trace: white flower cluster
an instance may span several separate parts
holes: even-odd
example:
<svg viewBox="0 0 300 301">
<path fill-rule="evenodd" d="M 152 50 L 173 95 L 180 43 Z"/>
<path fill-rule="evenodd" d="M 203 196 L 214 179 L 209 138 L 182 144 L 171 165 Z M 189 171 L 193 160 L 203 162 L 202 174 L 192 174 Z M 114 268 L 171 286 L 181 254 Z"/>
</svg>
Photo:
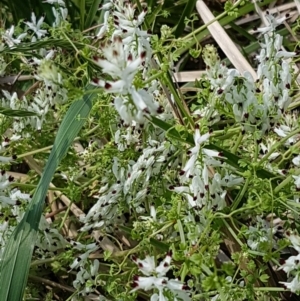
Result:
<svg viewBox="0 0 300 301">
<path fill-rule="evenodd" d="M 42 215 L 40 220 L 39 227 L 39 232 L 36 243 L 35 244 L 37 248 L 36 250 L 36 254 L 40 254 L 42 257 L 46 257 L 48 258 L 54 255 L 57 250 L 60 250 L 65 248 L 66 244 L 64 237 L 60 234 L 56 228 L 52 227 L 50 223 L 46 220 L 46 218 Z"/>
<path fill-rule="evenodd" d="M 19 189 L 11 188 L 11 183 L 13 182 L 14 178 L 10 176 L 3 170 L 0 175 L 0 209 L 1 213 L 0 218 L 0 258 L 1 258 L 7 241 L 15 228 L 15 225 L 21 221 L 26 211 L 27 205 L 31 201 L 31 196 L 26 193 L 22 193 Z M 41 257 L 48 258 L 54 255 L 54 252 L 65 247 L 65 241 L 62 235 L 54 228 L 49 223 L 43 215 L 39 224 L 39 230 L 36 245 L 37 246 L 36 253 Z M 15 219 L 16 223 L 12 223 L 10 219 Z"/>
<path fill-rule="evenodd" d="M 62 22 L 66 20 L 68 13 L 68 9 L 64 6 L 66 6 L 64 1 L 62 0 L 45 0 L 44 2 L 48 3 L 52 5 L 52 11 L 55 18 L 55 20 L 52 25 L 54 27 L 52 28 L 59 27 L 62 23 Z M 56 6 L 53 6 L 53 4 L 56 4 Z"/>
<path fill-rule="evenodd" d="M 26 127 L 29 126 L 37 130 L 41 130 L 42 126 L 46 119 L 47 114 L 51 105 L 64 103 L 67 99 L 67 91 L 63 86 L 61 75 L 56 67 L 50 61 L 54 54 L 54 51 L 49 51 L 46 55 L 45 59 L 41 60 L 34 59 L 30 59 L 29 63 L 39 64 L 38 70 L 35 76 L 38 80 L 44 81 L 44 86 L 42 86 L 36 90 L 33 99 L 29 100 L 24 96 L 20 99 L 15 91 L 11 95 L 8 91 L 2 90 L 4 97 L 0 100 L 2 107 L 18 110 L 30 111 L 35 113 L 38 115 L 30 117 L 13 118 L 13 122 L 12 129 L 14 133 L 17 133 L 17 137 L 21 138 L 21 135 L 26 137 Z"/>
<path fill-rule="evenodd" d="M 77 250 L 82 253 L 81 255 L 76 258 L 70 266 L 71 269 L 75 269 L 78 271 L 76 275 L 76 280 L 73 281 L 73 285 L 77 290 L 78 295 L 84 296 L 88 295 L 95 290 L 96 286 L 94 282 L 99 269 L 99 260 L 95 260 L 92 262 L 88 259 L 89 255 L 94 252 L 99 248 L 98 244 L 92 243 L 86 245 L 81 243 L 70 240 L 70 244 L 72 245 L 74 250 Z"/>
<path fill-rule="evenodd" d="M 180 178 L 179 179 L 181 186 L 170 186 L 169 189 L 184 196 L 191 208 L 201 209 L 205 206 L 208 210 L 213 209 L 218 210 L 224 208 L 226 204 L 225 201 L 225 197 L 227 193 L 226 188 L 235 186 L 241 184 L 244 179 L 227 172 L 222 175 L 216 172 L 212 173 L 212 166 L 223 166 L 223 170 L 226 171 L 226 164 L 222 164 L 222 161 L 215 159 L 217 158 L 221 159 L 223 155 L 219 152 L 205 148 L 204 143 L 208 142 L 211 133 L 209 132 L 202 135 L 200 134 L 200 130 L 197 124 L 194 135 L 194 140 L 195 146 L 188 151 L 187 155 L 190 156 L 180 174 Z"/>
<path fill-rule="evenodd" d="M 67 99 L 67 91 L 63 86 L 62 76 L 58 69 L 52 61 L 55 55 L 55 51 L 53 50 L 39 49 L 39 57 L 43 57 L 40 59 L 36 58 L 36 54 L 33 52 L 32 58 L 22 58 L 23 62 L 35 69 L 34 75 L 37 80 L 43 82 L 45 85 L 40 85 L 38 89 L 36 89 L 33 98 L 29 99 L 32 96 L 23 96 L 19 98 L 16 92 L 10 93 L 8 91 L 2 90 L 4 97 L 0 100 L 2 107 L 18 110 L 31 111 L 36 113 L 38 115 L 30 117 L 14 118 L 13 120 L 12 131 L 20 138 L 29 136 L 25 129 L 27 126 L 32 127 L 37 130 L 41 130 L 43 124 L 49 111 L 49 107 L 56 104 L 63 104 Z M 46 35 L 47 31 L 42 28 L 44 20 L 44 15 L 38 21 L 33 11 L 31 17 L 31 22 L 27 21 L 24 22 L 33 33 L 32 38 L 32 42 L 33 42 L 42 38 Z M 2 35 L 4 43 L 9 47 L 20 44 L 27 35 L 27 33 L 22 33 L 16 39 L 14 36 L 15 27 L 13 26 Z M 64 11 L 64 16 L 61 20 L 66 19 L 66 11 Z M 4 74 L 6 70 L 2 70 L 1 73 Z M 0 47 L 4 48 L 5 44 Z M 55 22 L 59 22 L 58 18 Z M 61 1 L 59 4 L 62 5 Z"/>
<path fill-rule="evenodd" d="M 282 36 L 274 33 L 274 28 L 285 20 L 286 17 L 276 20 L 271 14 L 267 14 L 267 18 L 271 26 L 258 30 L 263 33 L 262 48 L 257 58 L 259 64 L 257 71 L 258 79 L 255 83 L 249 72 L 245 72 L 242 76 L 236 69 L 227 69 L 224 64 L 220 64 L 219 58 L 211 46 L 206 48 L 204 59 L 207 66 L 207 75 L 210 80 L 212 87 L 216 89 L 216 94 L 226 101 L 231 106 L 234 117 L 237 122 L 242 125 L 245 131 L 253 132 L 257 129 L 262 135 L 267 131 L 274 127 L 277 121 L 281 118 L 282 114 L 287 108 L 291 100 L 289 95 L 291 86 L 291 81 L 290 64 L 285 60 L 296 55 L 296 52 L 287 52 L 282 50 Z M 262 94 L 262 97 L 257 96 Z M 213 106 L 216 104 L 209 104 Z"/>
<path fill-rule="evenodd" d="M 132 125 L 133 122 L 140 124 L 144 124 L 146 120 L 145 116 L 158 114 L 162 111 L 161 107 L 152 94 L 148 90 L 153 83 L 150 83 L 150 87 L 138 88 L 134 82 L 136 77 L 141 76 L 140 80 L 147 80 L 147 65 L 151 57 L 151 51 L 148 33 L 139 28 L 144 20 L 146 10 L 142 11 L 138 16 L 135 16 L 135 10 L 132 4 L 121 0 L 116 1 L 111 1 L 101 8 L 106 9 L 110 9 L 114 23 L 115 29 L 110 39 L 100 49 L 101 53 L 100 57 L 94 57 L 94 60 L 111 79 L 104 80 L 95 78 L 93 84 L 104 88 L 107 93 L 113 93 L 114 105 L 122 120 L 128 125 Z M 108 20 L 110 11 L 105 11 L 105 23 L 97 36 L 103 37 L 108 28 Z"/>
<path fill-rule="evenodd" d="M 137 264 L 139 271 L 143 273 L 146 276 L 134 276 L 134 280 L 132 285 L 133 289 L 131 292 L 141 289 L 146 291 L 154 289 L 159 293 L 153 293 L 150 299 L 152 301 L 171 301 L 171 300 L 178 301 L 180 300 L 187 301 L 191 300 L 187 291 L 188 287 L 177 279 L 170 279 L 165 275 L 171 268 L 172 253 L 173 252 L 169 251 L 164 259 L 160 263 L 157 267 L 153 256 L 148 256 L 143 260 L 133 257 L 133 261 Z M 171 292 L 173 296 L 170 298 L 167 292 Z"/>
<path fill-rule="evenodd" d="M 94 206 L 90 209 L 87 215 L 82 217 L 81 221 L 84 225 L 81 230 L 86 231 L 92 228 L 96 228 L 109 227 L 105 229 L 110 231 L 109 226 L 116 222 L 119 213 L 118 210 L 118 206 L 125 200 L 129 208 L 133 208 L 139 213 L 145 212 L 142 205 L 146 199 L 151 202 L 151 198 L 149 182 L 159 175 L 166 159 L 176 150 L 166 142 L 161 142 L 149 139 L 148 146 L 143 149 L 142 153 L 136 161 L 130 160 L 126 169 L 115 156 L 112 168 L 114 178 L 111 184 L 108 178 L 102 180 L 102 187 L 99 192 L 100 195 L 98 200 Z"/>
</svg>

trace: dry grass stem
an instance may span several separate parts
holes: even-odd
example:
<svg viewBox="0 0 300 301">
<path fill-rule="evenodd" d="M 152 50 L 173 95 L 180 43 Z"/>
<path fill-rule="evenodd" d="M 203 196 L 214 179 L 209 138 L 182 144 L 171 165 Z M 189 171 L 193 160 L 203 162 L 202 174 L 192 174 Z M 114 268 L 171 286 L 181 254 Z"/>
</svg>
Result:
<svg viewBox="0 0 300 301">
<path fill-rule="evenodd" d="M 174 76 L 177 82 L 193 82 L 198 79 L 199 80 L 204 73 L 205 75 L 205 71 L 183 71 L 185 72 L 180 72 L 174 73 Z"/>
<path fill-rule="evenodd" d="M 233 42 L 227 34 L 224 29 L 220 24 L 221 23 L 217 22 L 217 21 L 207 27 L 216 42 L 236 69 L 242 74 L 246 71 L 250 72 L 255 81 L 257 79 L 257 75 L 252 67 L 240 52 L 236 45 Z M 197 11 L 205 24 L 215 19 L 214 15 L 212 14 L 210 10 L 207 6 L 202 0 L 198 0 L 196 4 Z"/>
</svg>

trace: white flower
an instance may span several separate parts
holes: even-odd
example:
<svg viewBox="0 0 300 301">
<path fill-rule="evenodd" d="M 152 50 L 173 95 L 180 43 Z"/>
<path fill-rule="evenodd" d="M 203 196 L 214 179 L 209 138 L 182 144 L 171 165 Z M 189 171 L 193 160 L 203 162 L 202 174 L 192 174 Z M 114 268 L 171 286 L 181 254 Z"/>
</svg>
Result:
<svg viewBox="0 0 300 301">
<path fill-rule="evenodd" d="M 299 253 L 300 253 L 300 237 L 298 235 L 288 232 L 286 234 L 291 242 L 293 246 L 294 249 Z"/>
<path fill-rule="evenodd" d="M 134 78 L 139 69 L 140 66 L 143 61 L 143 56 L 134 57 L 134 55 L 125 50 L 122 41 L 121 37 L 115 37 L 113 42 L 111 45 L 107 45 L 102 49 L 104 54 L 105 59 L 95 57 L 95 63 L 101 67 L 105 73 L 109 74 L 115 81 L 109 81 L 93 80 L 94 84 L 98 85 L 105 88 L 106 92 L 111 93 L 118 93 L 125 94 L 129 93 Z"/>
<path fill-rule="evenodd" d="M 293 177 L 295 181 L 294 182 L 296 186 L 297 190 L 299 190 L 300 188 L 300 176 L 291 175 L 293 176 L 291 177 Z"/>
<path fill-rule="evenodd" d="M 298 256 L 291 256 L 286 260 L 285 261 L 280 268 L 279 266 L 279 270 L 282 269 L 289 277 L 290 272 L 294 270 L 297 270 L 300 266 L 300 254 L 296 255 Z"/>
<path fill-rule="evenodd" d="M 265 34 L 269 32 L 274 32 L 277 26 L 278 26 L 284 22 L 287 18 L 288 17 L 284 16 L 280 18 L 276 19 L 273 15 L 268 12 L 267 11 L 266 18 L 270 24 L 265 27 L 256 29 L 258 30 L 257 31 L 263 34 Z"/>
<path fill-rule="evenodd" d="M 96 276 L 98 272 L 99 268 L 99 266 L 100 264 L 98 259 L 97 259 L 93 261 L 93 263 L 90 268 L 91 276 Z"/>
<path fill-rule="evenodd" d="M 53 4 L 59 4 L 57 5 L 61 6 L 65 7 L 65 4 L 63 0 L 45 0 L 42 2 L 47 3 L 52 5 Z"/>
<path fill-rule="evenodd" d="M 279 59 L 280 58 L 291 58 L 295 56 L 297 54 L 294 52 L 290 52 L 282 50 L 280 51 L 278 51 L 275 56 L 275 58 Z"/>
<path fill-rule="evenodd" d="M 300 284 L 299 277 L 298 275 L 290 282 L 279 282 L 281 283 L 289 290 L 292 292 L 296 292 L 300 290 Z"/>
<path fill-rule="evenodd" d="M 220 174 L 216 173 L 214 176 L 214 179 L 221 185 L 225 187 L 233 187 L 233 186 L 241 184 L 244 180 L 242 177 L 238 177 L 231 174 L 226 174 L 222 179 Z"/>
<path fill-rule="evenodd" d="M 294 157 L 292 161 L 296 166 L 300 166 L 300 155 L 296 156 L 295 159 Z"/>
<path fill-rule="evenodd" d="M 99 10 L 103 9 L 104 10 L 108 10 L 112 8 L 113 4 L 113 2 L 112 1 L 108 1 L 108 2 L 104 4 L 99 7 Z"/>
<path fill-rule="evenodd" d="M 8 163 L 14 160 L 13 157 L 8 157 L 0 156 L 0 162 L 7 163 Z"/>
<path fill-rule="evenodd" d="M 160 301 L 165 300 L 169 300 L 164 294 L 164 290 L 170 290 L 173 294 L 176 301 L 178 296 L 180 299 L 189 301 L 190 299 L 186 291 L 186 286 L 181 282 L 176 279 L 168 279 L 168 277 L 164 277 L 169 270 L 172 257 L 172 253 L 168 252 L 164 260 L 156 267 L 153 255 L 152 257 L 148 256 L 143 260 L 133 257 L 134 262 L 138 265 L 139 270 L 148 277 L 134 276 L 133 289 L 131 292 L 133 292 L 139 289 L 142 289 L 146 291 L 156 288 L 159 292 L 152 295 L 151 300 L 158 300 Z"/>
<path fill-rule="evenodd" d="M 210 136 L 210 132 L 207 133 L 203 135 L 200 134 L 200 131 L 198 127 L 195 130 L 194 136 L 194 140 L 195 146 L 189 150 L 190 156 L 190 157 L 185 166 L 183 169 L 186 178 L 193 174 L 196 167 L 196 162 L 197 162 L 200 151 L 209 158 L 212 157 L 216 157 L 220 156 L 220 153 L 216 151 L 203 148 L 201 150 L 201 145 L 207 141 L 208 141 Z"/>
<path fill-rule="evenodd" d="M 6 31 L 2 36 L 6 43 L 11 47 L 15 45 L 16 44 L 20 44 L 22 40 L 27 34 L 28 33 L 23 33 L 21 34 L 16 38 L 13 37 L 14 33 L 15 27 L 13 24 L 10 29 L 6 30 Z"/>
<path fill-rule="evenodd" d="M 107 11 L 104 14 L 104 24 L 103 22 L 102 26 L 97 34 L 97 37 L 101 39 L 103 36 L 104 38 L 104 36 L 108 29 L 108 20 L 110 13 L 111 12 Z"/>
<path fill-rule="evenodd" d="M 281 125 L 273 130 L 279 136 L 284 138 L 285 137 L 293 130 L 291 127 L 285 125 Z M 297 134 L 293 136 L 288 138 L 288 139 L 285 143 L 286 146 L 289 146 L 295 144 L 298 140 Z"/>
<path fill-rule="evenodd" d="M 61 7 L 58 9 L 52 7 L 52 11 L 55 18 L 55 21 L 53 23 L 53 27 L 58 27 L 61 23 L 62 21 L 66 20 L 68 13 L 68 12 L 67 8 L 63 8 Z"/>
<path fill-rule="evenodd" d="M 45 35 L 47 34 L 47 30 L 40 29 L 44 21 L 45 17 L 43 16 L 40 18 L 38 22 L 37 23 L 36 17 L 33 11 L 31 15 L 31 21 L 33 22 L 24 22 L 29 28 L 30 29 L 35 33 L 38 38 L 39 39 Z M 34 39 L 33 40 L 34 42 Z"/>
</svg>

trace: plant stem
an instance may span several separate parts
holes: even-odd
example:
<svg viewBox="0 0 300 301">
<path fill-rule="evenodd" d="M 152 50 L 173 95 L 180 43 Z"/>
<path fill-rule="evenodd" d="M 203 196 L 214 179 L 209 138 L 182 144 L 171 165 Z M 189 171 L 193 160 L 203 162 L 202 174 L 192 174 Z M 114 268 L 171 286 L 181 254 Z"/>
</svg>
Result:
<svg viewBox="0 0 300 301">
<path fill-rule="evenodd" d="M 240 133 L 236 142 L 231 152 L 234 154 L 235 154 L 243 138 L 243 134 L 241 133 Z"/>
<path fill-rule="evenodd" d="M 246 192 L 247 191 L 250 180 L 250 177 L 247 178 L 242 190 L 240 192 L 233 204 L 231 209 L 234 210 L 237 208 L 244 195 Z"/>
<path fill-rule="evenodd" d="M 53 145 L 49 146 L 42 148 L 31 151 L 30 152 L 24 153 L 20 155 L 18 155 L 18 159 L 23 158 L 27 156 L 30 156 L 35 154 L 44 152 L 52 149 Z"/>
</svg>

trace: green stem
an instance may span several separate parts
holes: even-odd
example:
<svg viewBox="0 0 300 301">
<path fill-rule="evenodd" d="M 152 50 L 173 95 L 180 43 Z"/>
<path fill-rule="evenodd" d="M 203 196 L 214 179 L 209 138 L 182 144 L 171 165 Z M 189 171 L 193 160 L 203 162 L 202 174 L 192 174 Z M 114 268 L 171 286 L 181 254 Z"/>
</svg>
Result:
<svg viewBox="0 0 300 301">
<path fill-rule="evenodd" d="M 174 98 L 176 104 L 180 111 L 180 112 L 184 118 L 185 117 L 188 120 L 189 124 L 193 126 L 194 124 L 194 122 L 192 118 L 189 113 L 189 112 L 186 111 L 178 94 L 174 86 L 174 84 L 170 75 L 168 71 L 166 75 L 165 73 L 165 79 L 167 80 L 168 84 L 169 85 L 167 85 L 170 90 L 170 91 Z"/>
<path fill-rule="evenodd" d="M 233 135 L 239 132 L 240 131 L 240 127 L 235 127 L 237 128 L 233 128 L 226 130 L 228 129 L 224 130 L 216 130 L 212 132 L 211 137 L 217 137 L 222 136 L 219 138 L 222 138 L 225 134 L 229 134 L 229 132 L 232 136 Z M 219 122 L 218 125 L 220 124 Z"/>
<path fill-rule="evenodd" d="M 233 211 L 229 214 L 225 214 L 221 212 L 217 212 L 214 216 L 214 217 L 227 218 L 231 219 L 233 216 L 239 213 L 241 213 L 247 210 L 253 209 L 261 205 L 261 202 L 258 202 L 258 203 L 250 207 L 240 208 Z"/>
<path fill-rule="evenodd" d="M 290 174 L 286 179 L 281 182 L 274 190 L 274 194 L 278 193 L 282 188 L 289 184 L 289 183 L 292 179 L 292 177 Z"/>
<path fill-rule="evenodd" d="M 234 210 L 238 207 L 239 204 L 246 192 L 248 188 L 248 186 L 250 182 L 250 177 L 247 178 L 242 190 L 240 192 L 233 204 L 231 209 Z"/>
<path fill-rule="evenodd" d="M 27 156 L 30 156 L 35 154 L 44 152 L 52 149 L 53 145 L 52 145 L 50 146 L 49 146 L 35 150 L 25 153 L 24 153 L 20 155 L 18 155 L 18 159 L 23 158 Z"/>
<path fill-rule="evenodd" d="M 238 238 L 233 230 L 228 223 L 224 220 L 223 221 L 223 222 L 228 230 L 231 234 L 241 247 L 243 246 L 243 245 L 242 241 Z"/>
<path fill-rule="evenodd" d="M 65 223 L 70 211 L 70 209 L 72 202 L 71 202 L 66 211 L 59 227 L 59 230 L 61 230 L 64 225 L 64 223 Z"/>
<path fill-rule="evenodd" d="M 75 57 L 78 64 L 81 65 L 81 63 L 78 58 L 78 55 L 79 51 L 74 44 L 70 39 L 65 32 L 62 32 L 62 33 L 72 46 L 76 51 Z"/>
<path fill-rule="evenodd" d="M 289 159 L 291 154 L 293 153 L 293 150 L 297 150 L 298 149 L 300 145 L 300 141 L 299 141 L 295 144 L 285 152 L 282 156 L 282 158 L 278 164 L 278 166 L 282 166 L 281 165 L 284 161 Z"/>
<path fill-rule="evenodd" d="M 36 266 L 38 266 L 54 262 L 56 259 L 57 261 L 56 257 L 51 257 L 53 258 L 49 258 L 40 260 L 36 260 L 31 263 L 31 267 Z"/>
<path fill-rule="evenodd" d="M 30 188 L 28 189 L 36 189 L 37 187 L 37 185 L 32 184 L 28 184 L 16 182 L 15 183 L 11 183 L 10 186 L 15 187 L 17 187 L 26 189 Z M 61 192 L 67 191 L 67 188 L 50 187 L 48 187 L 48 191 L 63 191 Z"/>
<path fill-rule="evenodd" d="M 180 236 L 181 243 L 184 245 L 186 244 L 184 233 L 183 227 L 180 219 L 177 219 L 177 223 L 178 229 Z"/>
<path fill-rule="evenodd" d="M 254 138 L 254 148 L 255 146 L 254 160 L 255 164 L 258 160 L 258 156 L 259 152 L 258 148 L 258 144 Z"/>
<path fill-rule="evenodd" d="M 165 225 L 157 231 L 152 234 L 148 237 L 151 237 L 149 238 L 154 237 L 161 232 L 162 232 L 173 225 L 174 225 L 174 221 L 170 222 Z"/>
<path fill-rule="evenodd" d="M 94 177 L 82 185 L 80 187 L 80 191 L 81 191 L 85 188 L 87 187 L 96 180 L 100 178 L 101 176 L 102 175 L 98 175 Z"/>
<path fill-rule="evenodd" d="M 286 291 L 286 289 L 282 287 L 253 287 L 254 290 L 257 291 L 274 292 L 281 292 Z"/>
<path fill-rule="evenodd" d="M 162 70 L 158 72 L 150 77 L 144 82 L 143 83 L 144 87 L 145 86 L 149 83 L 150 83 L 154 80 L 161 77 L 161 76 L 165 74 L 165 71 L 162 71 Z"/>
<path fill-rule="evenodd" d="M 235 154 L 243 138 L 243 133 L 242 135 L 241 131 L 236 142 L 231 152 L 234 154 Z"/>
</svg>

